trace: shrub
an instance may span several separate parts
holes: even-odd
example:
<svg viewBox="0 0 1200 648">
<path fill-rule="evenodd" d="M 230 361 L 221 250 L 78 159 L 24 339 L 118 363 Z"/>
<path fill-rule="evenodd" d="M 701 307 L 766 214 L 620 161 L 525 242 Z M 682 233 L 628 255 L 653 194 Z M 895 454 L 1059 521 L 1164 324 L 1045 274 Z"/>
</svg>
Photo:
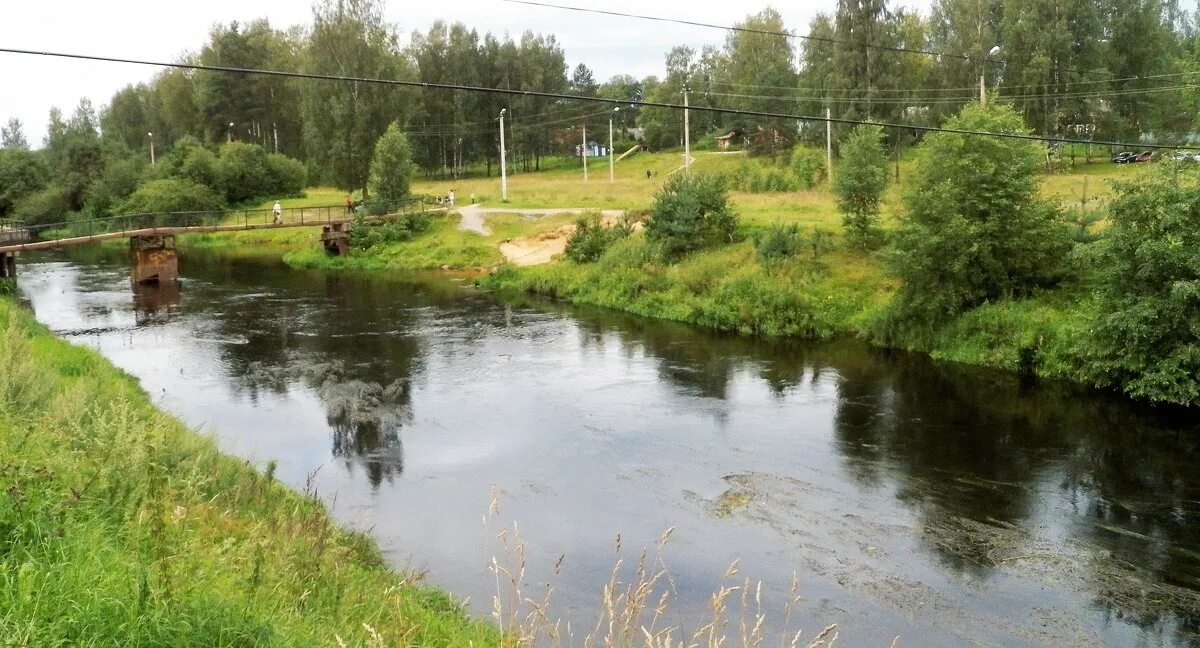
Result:
<svg viewBox="0 0 1200 648">
<path fill-rule="evenodd" d="M 140 186 L 118 209 L 121 213 L 135 214 L 150 213 L 219 211 L 225 207 L 219 195 L 210 187 L 182 178 L 169 178 L 149 181 Z"/>
<path fill-rule="evenodd" d="M 578 263 L 587 263 L 595 261 L 601 257 L 613 243 L 629 235 L 633 231 L 627 223 L 620 223 L 613 227 L 605 228 L 598 214 L 584 216 L 577 220 L 575 230 L 568 240 L 565 251 L 566 258 Z"/>
<path fill-rule="evenodd" d="M 17 202 L 12 211 L 12 217 L 29 225 L 34 225 L 61 222 L 68 220 L 70 208 L 70 202 L 68 192 L 58 185 L 52 185 L 41 190 L 28 195 Z"/>
<path fill-rule="evenodd" d="M 755 248 L 758 260 L 765 266 L 773 266 L 791 259 L 802 251 L 806 244 L 798 225 L 794 224 L 773 226 L 764 233 L 757 233 L 754 238 Z"/>
<path fill-rule="evenodd" d="M 825 155 L 822 151 L 808 147 L 798 145 L 793 149 L 790 162 L 791 170 L 798 186 L 803 189 L 812 189 L 823 181 L 826 177 L 827 172 Z"/>
<path fill-rule="evenodd" d="M 647 238 L 661 245 L 664 254 L 670 258 L 710 245 L 733 242 L 738 220 L 729 202 L 724 180 L 716 176 L 699 174 L 691 176 L 677 175 L 670 178 L 657 192 L 646 227 Z"/>
<path fill-rule="evenodd" d="M 211 151 L 202 147 L 195 147 L 188 150 L 184 158 L 179 165 L 174 176 L 207 186 L 219 192 L 223 192 L 217 156 Z"/>
<path fill-rule="evenodd" d="M 1119 385 L 1132 396 L 1187 405 L 1200 405 L 1200 212 L 1200 173 L 1170 165 L 1152 174 L 1118 186 L 1118 194 L 1111 206 L 1111 225 L 1098 253 L 1099 307 L 1085 357 L 1097 384 Z"/>
<path fill-rule="evenodd" d="M 891 272 L 903 280 L 892 315 L 913 322 L 933 323 L 993 299 L 1027 296 L 1037 288 L 1055 285 L 1064 277 L 1071 244 L 1057 207 L 1038 194 L 1043 156 L 1041 147 L 1033 142 L 1006 138 L 990 138 L 943 132 L 929 135 L 919 148 L 913 184 L 906 198 L 906 210 L 895 236 L 895 248 L 888 259 Z M 972 104 L 945 124 L 952 129 L 1012 133 L 1028 133 L 1020 115 L 1010 107 Z"/>
<path fill-rule="evenodd" d="M 349 236 L 350 246 L 360 249 L 367 249 L 374 246 L 409 241 L 419 234 L 429 229 L 431 222 L 430 217 L 424 213 L 419 212 L 387 220 L 368 223 L 361 214 L 357 215 L 351 228 Z"/>
<path fill-rule="evenodd" d="M 302 162 L 279 153 L 272 153 L 267 156 L 266 163 L 268 178 L 268 195 L 276 197 L 301 195 L 307 183 L 307 169 Z"/>
<path fill-rule="evenodd" d="M 887 162 L 883 146 L 883 132 L 880 126 L 863 124 L 854 128 L 841 146 L 842 160 L 834 179 L 833 189 L 839 208 L 844 214 L 843 223 L 848 236 L 853 243 L 867 248 L 878 241 L 878 216 L 884 192 L 888 182 Z"/>
<path fill-rule="evenodd" d="M 267 155 L 261 146 L 240 142 L 230 142 L 221 146 L 217 166 L 220 184 L 224 191 L 226 200 L 232 204 L 245 202 L 270 194 L 270 176 L 267 165 Z"/>
<path fill-rule="evenodd" d="M 40 190 L 45 186 L 48 170 L 40 154 L 24 149 L 10 149 L 0 149 L 0 217 L 5 216 L 24 198 Z"/>
</svg>

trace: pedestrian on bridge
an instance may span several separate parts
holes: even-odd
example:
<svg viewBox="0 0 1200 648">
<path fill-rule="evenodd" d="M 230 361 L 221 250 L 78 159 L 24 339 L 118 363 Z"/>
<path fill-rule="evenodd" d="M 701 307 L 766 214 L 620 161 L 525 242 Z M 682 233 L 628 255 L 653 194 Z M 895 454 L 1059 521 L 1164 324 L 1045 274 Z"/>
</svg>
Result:
<svg viewBox="0 0 1200 648">
<path fill-rule="evenodd" d="M 282 224 L 282 207 L 279 201 L 275 201 L 273 208 L 274 220 L 274 224 Z"/>
</svg>

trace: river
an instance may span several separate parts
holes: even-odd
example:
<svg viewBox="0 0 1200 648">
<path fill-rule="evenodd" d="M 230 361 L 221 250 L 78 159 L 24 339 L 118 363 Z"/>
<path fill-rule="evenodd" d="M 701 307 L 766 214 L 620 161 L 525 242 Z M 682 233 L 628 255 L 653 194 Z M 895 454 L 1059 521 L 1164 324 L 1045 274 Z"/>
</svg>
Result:
<svg viewBox="0 0 1200 648">
<path fill-rule="evenodd" d="M 185 250 L 180 286 L 132 290 L 122 255 L 36 256 L 23 258 L 19 286 L 41 321 L 72 342 L 93 347 L 142 382 L 157 404 L 215 439 L 222 449 L 264 468 L 275 461 L 278 479 L 321 496 L 341 523 L 371 533 L 396 568 L 427 571 L 427 581 L 466 599 L 476 615 L 489 616 L 497 589 L 492 559 L 513 572 L 524 554 L 523 596 L 540 600 L 551 586 L 551 615 L 571 622 L 576 645 L 596 622 L 602 590 L 619 558 L 625 582 L 644 547 L 673 601 L 662 625 L 700 626 L 715 589 L 759 580 L 770 634 L 783 632 L 783 606 L 796 575 L 797 599 L 788 626 L 810 635 L 834 622 L 844 646 L 947 646 L 1200 646 L 1200 423 L 1195 412 L 1154 411 L 1109 395 L 867 348 L 856 343 L 812 344 L 757 341 L 599 311 L 500 300 L 445 277 L 386 278 L 297 272 L 274 263 L 214 258 Z M 670 527 L 674 529 L 659 558 L 655 543 Z M 740 593 L 729 598 L 736 622 Z"/>
</svg>

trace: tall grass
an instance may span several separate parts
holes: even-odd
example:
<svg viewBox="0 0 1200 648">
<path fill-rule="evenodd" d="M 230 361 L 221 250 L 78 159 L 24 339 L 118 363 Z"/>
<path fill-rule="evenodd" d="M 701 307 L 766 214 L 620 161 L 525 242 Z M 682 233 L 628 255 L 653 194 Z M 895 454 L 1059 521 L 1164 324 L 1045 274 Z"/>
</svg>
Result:
<svg viewBox="0 0 1200 648">
<path fill-rule="evenodd" d="M 240 461 L 219 454 L 212 444 L 154 408 L 135 383 L 93 352 L 61 342 L 7 300 L 0 300 L 0 477 L 0 636 L 11 646 L 88 645 L 92 646 L 357 645 L 497 645 L 500 635 L 485 624 L 469 620 L 450 598 L 387 569 L 370 539 L 337 527 L 313 494 L 297 494 Z"/>
</svg>

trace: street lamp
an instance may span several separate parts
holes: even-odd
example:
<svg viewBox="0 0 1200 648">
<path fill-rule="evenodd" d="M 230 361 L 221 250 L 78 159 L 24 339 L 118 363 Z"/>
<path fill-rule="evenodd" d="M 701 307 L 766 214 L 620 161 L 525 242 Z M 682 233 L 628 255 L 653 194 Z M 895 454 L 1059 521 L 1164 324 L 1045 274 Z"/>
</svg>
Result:
<svg viewBox="0 0 1200 648">
<path fill-rule="evenodd" d="M 502 192 L 502 201 L 506 203 L 508 198 L 507 189 L 506 164 L 505 139 L 505 132 L 504 121 L 507 108 L 505 108 L 500 111 L 499 117 L 500 129 L 500 154 L 501 170 Z"/>
<path fill-rule="evenodd" d="M 155 156 L 154 137 L 152 132 L 146 132 L 149 139 L 150 153 L 150 157 L 151 165 L 154 166 L 155 164 Z"/>
<path fill-rule="evenodd" d="M 227 143 L 232 143 L 232 130 L 236 124 L 233 122 L 228 122 L 227 139 Z"/>
<path fill-rule="evenodd" d="M 1001 49 L 999 45 L 992 47 L 986 56 L 984 61 L 981 65 L 980 82 L 980 99 L 981 105 L 986 105 L 986 84 L 985 80 L 986 76 L 986 66 L 988 62 L 987 59 L 997 54 Z"/>
<path fill-rule="evenodd" d="M 613 109 L 612 113 L 610 113 L 609 126 L 609 142 L 610 174 L 610 183 L 614 181 L 614 172 L 615 162 L 613 146 L 613 121 L 614 117 L 619 111 L 619 106 Z"/>
</svg>

